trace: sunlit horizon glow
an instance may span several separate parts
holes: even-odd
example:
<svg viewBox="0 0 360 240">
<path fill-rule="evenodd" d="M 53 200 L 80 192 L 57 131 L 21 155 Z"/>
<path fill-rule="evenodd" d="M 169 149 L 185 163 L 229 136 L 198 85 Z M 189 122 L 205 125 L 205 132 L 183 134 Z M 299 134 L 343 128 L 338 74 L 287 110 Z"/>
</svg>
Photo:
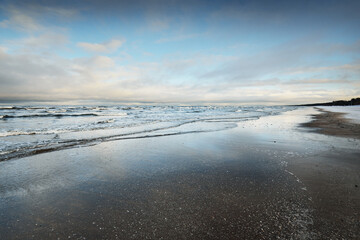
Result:
<svg viewBox="0 0 360 240">
<path fill-rule="evenodd" d="M 162 1 L 111 1 L 45 1 L 16 1 L 4 0 L 0 6 L 0 102 L 66 102 L 70 103 L 87 102 L 113 102 L 148 104 L 152 103 L 205 104 L 297 104 L 349 99 L 360 96 L 360 1 Z"/>
</svg>

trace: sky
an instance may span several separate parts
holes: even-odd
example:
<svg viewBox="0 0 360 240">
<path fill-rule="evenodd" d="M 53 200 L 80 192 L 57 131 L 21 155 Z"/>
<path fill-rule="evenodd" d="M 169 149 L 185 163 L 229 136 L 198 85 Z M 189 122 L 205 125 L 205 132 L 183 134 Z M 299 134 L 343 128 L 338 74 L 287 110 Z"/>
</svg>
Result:
<svg viewBox="0 0 360 240">
<path fill-rule="evenodd" d="M 269 1 L 224 1 L 208 0 L 204 1 L 150 0 L 115 1 L 110 0 L 96 1 L 32 1 L 0 0 L 0 102 L 25 101 L 45 101 L 74 102 L 79 101 L 141 103 L 208 104 L 291 104 L 322 102 L 360 97 L 360 1 Z"/>
</svg>

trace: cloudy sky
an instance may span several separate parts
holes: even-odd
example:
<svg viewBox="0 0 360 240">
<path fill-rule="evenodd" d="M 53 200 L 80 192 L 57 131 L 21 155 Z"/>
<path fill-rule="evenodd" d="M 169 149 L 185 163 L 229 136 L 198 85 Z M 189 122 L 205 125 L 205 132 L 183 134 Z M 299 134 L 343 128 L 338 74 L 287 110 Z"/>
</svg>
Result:
<svg viewBox="0 0 360 240">
<path fill-rule="evenodd" d="M 150 102 L 161 103 L 175 103 L 272 104 L 305 103 L 360 97 L 360 1 L 209 1 L 144 0 L 120 1 L 28 1 L 0 0 L 0 101 L 73 101 L 84 100 L 138 103 Z"/>
</svg>

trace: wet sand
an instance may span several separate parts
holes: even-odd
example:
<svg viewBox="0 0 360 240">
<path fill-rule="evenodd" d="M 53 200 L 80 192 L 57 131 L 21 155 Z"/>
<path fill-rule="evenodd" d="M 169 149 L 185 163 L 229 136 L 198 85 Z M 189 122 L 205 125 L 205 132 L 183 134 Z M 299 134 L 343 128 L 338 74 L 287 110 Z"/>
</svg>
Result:
<svg viewBox="0 0 360 240">
<path fill-rule="evenodd" d="M 320 108 L 317 109 L 322 113 L 320 114 L 313 115 L 313 121 L 303 124 L 303 126 L 316 129 L 315 131 L 320 133 L 329 135 L 346 137 L 351 138 L 355 138 L 360 139 L 360 124 L 352 122 L 348 119 L 344 118 L 344 113 L 326 111 Z"/>
<path fill-rule="evenodd" d="M 203 239 L 357 239 L 359 235 L 359 189 L 354 186 L 359 184 L 359 140 L 319 134 L 299 125 L 310 120 L 308 115 L 317 113 L 311 108 L 304 108 L 277 116 L 265 117 L 257 120 L 238 123 L 237 128 L 224 131 L 108 142 L 93 146 L 46 153 L 24 158 L 0 162 L 0 239 Z"/>
<path fill-rule="evenodd" d="M 360 145 L 357 151 L 349 150 L 346 142 L 340 147 L 335 145 L 336 141 L 331 144 L 331 151 L 321 152 L 314 156 L 303 158 L 299 161 L 293 161 L 289 162 L 289 169 L 302 179 L 312 197 L 314 204 L 314 228 L 324 236 L 329 239 L 360 239 L 360 178 Z M 307 127 L 318 133 L 323 134 L 340 137 L 347 140 L 348 144 L 353 146 L 357 141 L 351 139 L 360 139 L 360 125 L 352 122 L 344 117 L 343 113 L 325 111 L 320 108 L 318 113 L 313 115 L 312 121 L 301 125 Z"/>
</svg>

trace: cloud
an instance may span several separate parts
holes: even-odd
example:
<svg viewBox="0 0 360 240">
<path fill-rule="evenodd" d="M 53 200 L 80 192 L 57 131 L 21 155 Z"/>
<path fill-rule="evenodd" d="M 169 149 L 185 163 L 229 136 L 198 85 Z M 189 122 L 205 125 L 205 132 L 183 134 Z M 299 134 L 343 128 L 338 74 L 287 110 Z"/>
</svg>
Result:
<svg viewBox="0 0 360 240">
<path fill-rule="evenodd" d="M 149 29 L 153 30 L 154 31 L 161 31 L 166 30 L 169 26 L 169 20 L 166 18 L 165 17 L 161 18 L 157 16 L 155 17 L 151 16 L 153 17 L 149 17 L 148 21 L 148 25 Z"/>
<path fill-rule="evenodd" d="M 31 36 L 23 38 L 11 40 L 4 42 L 9 48 L 16 49 L 16 51 L 28 52 L 47 51 L 53 51 L 53 49 L 60 49 L 64 47 L 65 45 L 69 43 L 68 37 L 64 34 L 53 32 L 45 32 L 47 33 L 37 35 L 33 34 Z"/>
<path fill-rule="evenodd" d="M 112 58 L 105 56 L 94 56 L 96 57 L 84 58 L 76 59 L 73 61 L 74 63 L 73 69 L 77 69 L 75 70 L 79 72 L 84 71 L 88 71 L 89 67 L 91 69 L 107 69 L 115 67 L 115 62 Z"/>
<path fill-rule="evenodd" d="M 314 85 L 322 85 L 327 84 L 325 85 L 334 84 L 348 84 L 353 82 L 349 80 L 339 79 L 332 79 L 324 78 L 322 79 L 306 79 L 287 81 L 286 84 L 289 85 L 294 85 L 292 84 L 301 85 L 307 84 Z"/>
<path fill-rule="evenodd" d="M 204 66 L 212 68 L 222 64 L 231 62 L 233 58 L 229 58 L 224 56 L 194 55 L 187 58 L 177 58 L 173 56 L 158 62 L 147 62 L 124 65 L 109 56 L 96 56 L 72 59 L 67 59 L 51 55 L 42 55 L 34 53 L 8 53 L 4 48 L 0 47 L 0 99 L 55 100 L 102 100 L 132 102 L 197 103 L 262 103 L 277 104 L 285 102 L 292 103 L 300 103 L 326 99 L 331 101 L 334 97 L 341 98 L 355 95 L 353 81 L 346 81 L 326 79 L 297 80 L 288 78 L 288 82 L 277 79 L 257 80 L 252 82 L 196 81 L 196 76 L 201 73 Z M 335 84 L 338 82 L 343 86 L 337 89 L 328 88 L 328 83 Z M 308 88 L 312 84 L 317 84 L 317 88 Z"/>
<path fill-rule="evenodd" d="M 312 66 L 302 67 L 293 68 L 286 71 L 286 74 L 290 74 L 294 75 L 299 74 L 312 73 L 328 71 L 344 71 L 356 73 L 360 73 L 360 61 L 355 61 L 357 62 L 346 64 L 336 65 L 328 66 L 324 66 L 316 67 Z"/>
<path fill-rule="evenodd" d="M 194 38 L 201 36 L 201 34 L 182 34 L 175 36 L 171 37 L 163 38 L 157 40 L 156 43 L 161 43 L 172 42 L 181 41 Z"/>
<path fill-rule="evenodd" d="M 82 48 L 86 50 L 86 51 L 98 53 L 109 53 L 114 52 L 125 43 L 125 40 L 123 38 L 122 40 L 118 39 L 113 39 L 106 42 L 101 43 L 97 43 L 79 42 L 77 45 Z"/>
<path fill-rule="evenodd" d="M 216 69 L 206 72 L 199 77 L 202 79 L 213 79 L 214 81 L 239 82 L 251 82 L 275 76 L 289 77 L 289 75 L 302 73 L 306 70 L 316 69 L 321 73 L 329 72 L 331 68 L 349 72 L 350 68 L 355 71 L 357 66 L 343 65 L 340 67 L 330 67 L 334 64 L 331 59 L 334 57 L 346 57 L 360 54 L 359 41 L 356 41 L 349 45 L 328 43 L 322 41 L 317 37 L 308 37 L 295 40 L 252 54 L 237 57 L 235 60 L 224 63 Z M 318 59 L 322 59 L 319 63 Z"/>
<path fill-rule="evenodd" d="M 244 24 L 254 26 L 257 28 L 265 29 L 270 26 L 288 26 L 294 24 L 300 25 L 303 24 L 311 24 L 311 27 L 318 27 L 320 31 L 325 26 L 338 26 L 359 19 L 357 9 L 359 9 L 360 5 L 359 1 L 347 0 L 342 1 L 333 1 L 325 6 L 323 3 L 319 3 L 319 1 L 307 1 L 303 2 L 295 1 L 226 1 L 222 4 L 210 14 L 210 20 L 217 22 L 229 22 L 229 20 L 239 26 Z"/>
<path fill-rule="evenodd" d="M 26 12 L 25 12 L 20 9 L 14 8 L 15 7 L 10 7 L 5 10 L 10 16 L 9 17 L 9 18 L 4 20 L 0 22 L 0 27 L 7 28 L 14 28 L 18 30 L 25 31 L 38 31 L 42 29 L 42 25 L 37 22 L 35 18 Z"/>
<path fill-rule="evenodd" d="M 5 28 L 10 28 L 15 29 L 20 31 L 29 32 L 47 31 L 50 29 L 47 26 L 50 21 L 48 20 L 55 18 L 63 21 L 67 21 L 77 15 L 77 11 L 73 9 L 68 9 L 60 7 L 54 7 L 44 6 L 41 4 L 32 4 L 26 2 L 16 6 L 11 4 L 0 7 L 0 9 L 8 18 L 0 22 L 0 27 Z M 54 25 L 51 29 L 54 30 Z"/>
</svg>

